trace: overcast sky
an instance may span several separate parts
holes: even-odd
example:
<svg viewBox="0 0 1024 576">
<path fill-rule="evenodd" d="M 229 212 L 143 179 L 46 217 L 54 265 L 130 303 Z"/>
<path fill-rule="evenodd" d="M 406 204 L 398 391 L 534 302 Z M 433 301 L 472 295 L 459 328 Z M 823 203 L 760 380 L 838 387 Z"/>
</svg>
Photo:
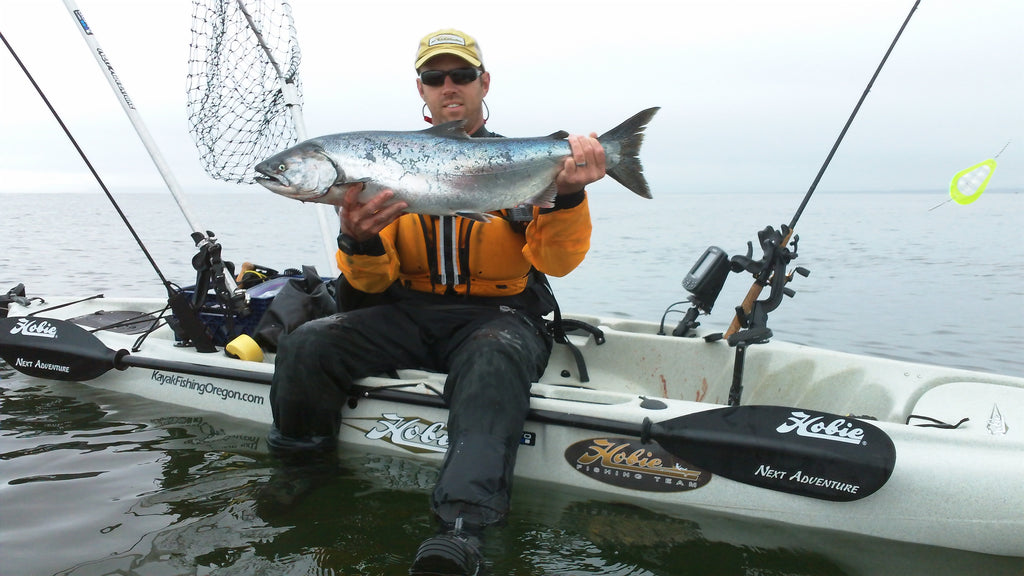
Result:
<svg viewBox="0 0 1024 576">
<path fill-rule="evenodd" d="M 412 65 L 418 39 L 435 28 L 457 27 L 477 37 L 492 75 L 489 128 L 508 136 L 538 136 L 560 130 L 601 133 L 644 107 L 663 107 L 650 126 L 642 155 L 653 194 L 744 191 L 806 191 L 911 7 L 911 0 L 700 1 L 604 1 L 426 2 L 292 0 L 303 60 L 304 110 L 309 136 L 365 129 L 416 130 L 424 128 Z M 941 202 L 954 172 L 995 155 L 1008 141 L 990 188 L 1024 191 L 1024 3 L 1020 0 L 923 0 L 817 189 L 822 190 L 933 190 Z M 57 0 L 0 0 L 0 27 L 113 191 L 160 189 L 163 183 L 61 1 Z M 81 0 L 77 3 L 186 193 L 223 188 L 202 172 L 184 114 L 192 6 L 190 1 Z M 98 190 L 82 162 L 9 53 L 0 53 L 0 191 Z"/>
</svg>

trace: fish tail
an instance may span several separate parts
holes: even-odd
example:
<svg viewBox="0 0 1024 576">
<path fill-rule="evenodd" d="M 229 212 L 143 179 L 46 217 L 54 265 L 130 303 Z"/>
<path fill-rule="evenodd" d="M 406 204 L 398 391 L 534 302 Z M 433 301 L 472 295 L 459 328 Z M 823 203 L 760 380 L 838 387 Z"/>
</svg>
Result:
<svg viewBox="0 0 1024 576">
<path fill-rule="evenodd" d="M 609 151 L 609 143 L 618 148 L 618 153 L 609 156 L 617 156 L 617 163 L 613 157 L 609 157 L 609 166 L 606 173 L 624 186 L 638 195 L 647 198 L 652 198 L 648 184 L 643 175 L 643 169 L 639 157 L 639 152 L 643 139 L 643 133 L 647 125 L 660 108 L 652 107 L 636 114 L 599 137 L 598 141 Z"/>
</svg>

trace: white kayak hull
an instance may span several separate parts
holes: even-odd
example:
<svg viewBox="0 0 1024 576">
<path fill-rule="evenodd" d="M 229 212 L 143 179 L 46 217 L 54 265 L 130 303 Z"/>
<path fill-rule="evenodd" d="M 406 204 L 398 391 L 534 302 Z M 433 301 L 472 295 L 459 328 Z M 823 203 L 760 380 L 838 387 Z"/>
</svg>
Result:
<svg viewBox="0 0 1024 576">
<path fill-rule="evenodd" d="M 516 465 L 516 476 L 558 484 L 595 498 L 630 502 L 683 517 L 697 509 L 712 513 L 1004 556 L 1024 556 L 1024 426 L 1024 378 L 1013 377 L 849 354 L 773 341 L 746 349 L 742 405 L 772 405 L 863 417 L 887 433 L 896 448 L 896 464 L 891 476 L 877 492 L 854 501 L 834 502 L 752 486 L 685 465 L 653 466 L 654 459 L 673 460 L 656 444 L 643 445 L 637 437 L 598 432 L 581 427 L 528 421 Z M 565 346 L 556 345 L 546 373 L 534 386 L 531 410 L 639 424 L 646 418 L 659 422 L 724 406 L 732 380 L 734 350 L 725 343 L 658 335 L 656 323 L 575 316 L 603 330 L 605 343 L 599 346 L 591 336 L 569 336 L 585 358 L 591 381 L 580 383 L 576 362 Z M 419 371 L 400 371 L 399 378 L 369 378 L 359 383 L 371 390 L 399 390 L 399 400 L 370 395 L 354 400 L 344 414 L 340 442 L 440 462 L 446 446 L 445 411 L 438 398 L 445 375 Z M 172 369 L 134 367 L 108 371 L 86 385 L 270 424 L 269 385 Z M 240 371 L 266 382 L 273 373 L 272 355 L 253 363 L 176 346 L 169 328 L 163 326 L 148 336 L 130 356 Z M 11 317 L 37 313 L 42 317 L 69 319 L 103 310 L 160 311 L 163 301 L 101 299 L 43 312 L 59 300 L 11 309 Z M 132 349 L 138 336 L 99 331 L 95 335 L 111 349 Z M 955 425 L 967 417 L 956 429 L 912 425 L 931 421 L 910 416 L 920 416 Z"/>
</svg>

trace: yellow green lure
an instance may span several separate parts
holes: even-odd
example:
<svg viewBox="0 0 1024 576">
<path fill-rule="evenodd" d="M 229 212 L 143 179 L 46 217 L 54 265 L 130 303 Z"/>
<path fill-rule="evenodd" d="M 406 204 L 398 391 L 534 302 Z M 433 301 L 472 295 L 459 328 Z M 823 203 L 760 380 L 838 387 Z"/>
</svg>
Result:
<svg viewBox="0 0 1024 576">
<path fill-rule="evenodd" d="M 960 171 L 953 176 L 949 189 L 951 199 L 957 203 L 963 205 L 971 204 L 979 198 L 988 184 L 997 165 L 995 159 L 989 159 Z"/>
<path fill-rule="evenodd" d="M 957 172 L 953 177 L 949 186 L 950 199 L 930 209 L 935 209 L 951 200 L 961 205 L 966 205 L 975 202 L 983 193 L 992 177 L 997 164 L 995 158 L 999 157 L 1011 141 L 1008 141 L 994 157 L 981 162 Z"/>
</svg>

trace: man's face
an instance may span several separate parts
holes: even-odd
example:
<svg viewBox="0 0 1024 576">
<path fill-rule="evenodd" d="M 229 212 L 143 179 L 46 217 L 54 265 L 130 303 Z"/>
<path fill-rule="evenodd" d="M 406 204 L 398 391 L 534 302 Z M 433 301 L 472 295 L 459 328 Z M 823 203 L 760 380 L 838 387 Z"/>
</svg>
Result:
<svg viewBox="0 0 1024 576">
<path fill-rule="evenodd" d="M 472 133 L 482 126 L 484 120 L 482 102 L 489 89 L 490 73 L 484 72 L 480 77 L 466 84 L 461 85 L 454 82 L 450 76 L 446 76 L 441 86 L 427 86 L 417 77 L 417 84 L 419 93 L 429 109 L 435 125 L 456 120 L 466 119 L 466 131 Z M 420 68 L 419 72 L 430 70 L 446 71 L 461 68 L 473 68 L 470 64 L 455 55 L 443 54 L 429 60 Z"/>
</svg>

